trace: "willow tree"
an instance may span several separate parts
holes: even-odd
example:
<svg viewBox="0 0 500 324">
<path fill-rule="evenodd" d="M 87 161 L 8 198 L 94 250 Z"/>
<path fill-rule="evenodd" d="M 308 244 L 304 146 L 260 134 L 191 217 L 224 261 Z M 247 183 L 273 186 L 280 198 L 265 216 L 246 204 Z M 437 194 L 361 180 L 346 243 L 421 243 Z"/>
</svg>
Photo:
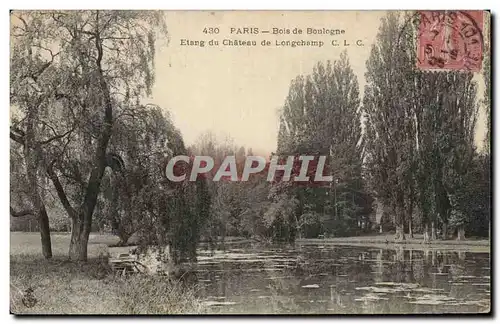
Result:
<svg viewBox="0 0 500 324">
<path fill-rule="evenodd" d="M 120 239 L 119 245 L 124 245 L 132 235 L 143 230 L 148 218 L 152 218 L 151 200 L 162 194 L 160 187 L 160 183 L 163 179 L 161 170 L 165 156 L 171 156 L 176 148 L 176 143 L 180 140 L 178 132 L 168 114 L 164 113 L 161 108 L 154 105 L 138 106 L 133 109 L 118 110 L 113 129 L 113 136 L 110 141 L 109 150 L 123 161 L 123 171 L 118 168 L 106 171 L 98 204 L 101 224 L 106 223 L 110 225 L 114 232 Z"/>
<path fill-rule="evenodd" d="M 87 245 L 92 223 L 92 218 L 105 168 L 114 162 L 108 151 L 108 144 L 113 133 L 114 113 L 117 107 L 130 107 L 137 106 L 141 97 L 150 94 L 154 79 L 154 65 L 155 43 L 158 36 L 166 33 L 165 23 L 161 12 L 139 11 L 21 11 L 12 13 L 14 26 L 11 65 L 16 67 L 10 82 L 22 91 L 12 90 L 11 98 L 27 118 L 17 126 L 26 134 L 27 143 L 43 141 L 50 145 L 39 150 L 38 159 L 43 164 L 60 200 L 72 223 L 72 230 L 69 254 L 71 260 L 87 260 Z M 37 139 L 38 135 L 33 129 L 47 127 L 54 137 Z M 35 99 L 22 97 L 25 92 L 36 94 Z M 78 182 L 80 190 L 73 190 L 73 182 Z M 29 171 L 37 167 L 27 162 Z M 28 161 L 35 161 L 34 157 L 28 156 Z M 44 116 L 43 121 L 36 116 Z"/>
<path fill-rule="evenodd" d="M 10 96 L 11 114 L 10 139 L 14 142 L 12 147 L 19 146 L 26 183 L 26 203 L 29 207 L 26 212 L 16 211 L 11 203 L 11 215 L 20 216 L 24 214 L 36 214 L 41 234 L 42 252 L 46 259 L 52 256 L 49 226 L 49 221 L 46 208 L 39 189 L 40 178 L 44 176 L 44 160 L 43 151 L 54 142 L 58 143 L 74 129 L 69 123 L 58 123 L 59 129 L 64 129 L 57 134 L 53 123 L 49 122 L 49 111 L 54 100 L 54 81 L 61 70 L 56 64 L 60 53 L 50 48 L 50 32 L 45 21 L 37 14 L 22 14 L 16 11 L 12 16 L 11 27 L 10 88 Z M 47 39 L 44 43 L 41 39 Z M 10 159 L 14 159 L 13 154 Z"/>
</svg>

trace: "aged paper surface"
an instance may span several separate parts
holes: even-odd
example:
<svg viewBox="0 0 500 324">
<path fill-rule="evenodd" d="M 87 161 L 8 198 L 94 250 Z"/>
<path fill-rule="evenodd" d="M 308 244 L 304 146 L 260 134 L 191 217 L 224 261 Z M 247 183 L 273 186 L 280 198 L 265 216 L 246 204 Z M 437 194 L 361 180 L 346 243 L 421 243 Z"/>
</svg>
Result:
<svg viewBox="0 0 500 324">
<path fill-rule="evenodd" d="M 490 12 L 480 11 L 11 11 L 10 95 L 11 101 L 11 313 L 18 314 L 439 314 L 490 312 L 490 216 L 491 212 L 490 133 Z"/>
</svg>

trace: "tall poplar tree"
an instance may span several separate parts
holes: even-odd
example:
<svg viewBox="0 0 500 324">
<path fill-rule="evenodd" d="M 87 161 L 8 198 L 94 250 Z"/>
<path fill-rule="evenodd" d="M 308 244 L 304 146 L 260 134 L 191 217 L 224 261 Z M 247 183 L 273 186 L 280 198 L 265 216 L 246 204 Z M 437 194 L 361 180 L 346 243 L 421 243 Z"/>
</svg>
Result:
<svg viewBox="0 0 500 324">
<path fill-rule="evenodd" d="M 471 165 L 475 149 L 474 144 L 474 137 L 477 113 L 476 96 L 476 86 L 471 72 L 445 71 L 428 72 L 417 69 L 415 51 L 418 21 L 410 15 L 402 17 L 390 12 L 382 21 L 378 36 L 367 64 L 367 82 L 363 106 L 366 119 L 366 135 L 367 167 L 371 180 L 373 190 L 381 201 L 391 209 L 396 227 L 396 239 L 404 239 L 405 224 L 409 223 L 410 230 L 412 215 L 417 204 L 424 229 L 424 239 L 436 238 L 436 226 L 441 224 L 443 240 L 447 238 L 450 213 L 455 208 L 451 198 L 454 193 L 464 189 L 467 170 Z"/>
<path fill-rule="evenodd" d="M 353 234 L 361 209 L 360 205 L 366 202 L 367 198 L 363 188 L 361 173 L 362 152 L 359 90 L 358 81 L 352 70 L 346 51 L 336 61 L 316 64 L 311 75 L 298 77 L 292 82 L 289 94 L 281 111 L 278 141 L 278 155 L 309 154 L 321 154 L 329 157 L 328 173 L 335 178 L 330 187 L 299 187 L 289 188 L 288 192 L 297 202 L 292 221 L 298 230 L 301 226 L 296 225 L 310 223 L 312 217 L 313 223 L 319 223 L 321 229 L 339 235 Z M 309 217 L 309 221 L 302 219 L 303 215 Z"/>
<path fill-rule="evenodd" d="M 366 167 L 371 180 L 371 187 L 377 199 L 390 209 L 394 216 L 394 223 L 396 227 L 396 240 L 405 240 L 404 231 L 405 224 L 411 216 L 412 203 L 414 154 L 414 125 L 412 113 L 412 101 L 408 100 L 413 92 L 414 85 L 412 78 L 413 62 L 403 49 L 407 40 L 401 33 L 402 26 L 400 16 L 395 13 L 391 13 L 386 17 L 382 19 L 378 35 L 367 62 L 366 84 L 363 102 L 363 107 L 366 124 L 365 138 L 367 159 Z"/>
</svg>

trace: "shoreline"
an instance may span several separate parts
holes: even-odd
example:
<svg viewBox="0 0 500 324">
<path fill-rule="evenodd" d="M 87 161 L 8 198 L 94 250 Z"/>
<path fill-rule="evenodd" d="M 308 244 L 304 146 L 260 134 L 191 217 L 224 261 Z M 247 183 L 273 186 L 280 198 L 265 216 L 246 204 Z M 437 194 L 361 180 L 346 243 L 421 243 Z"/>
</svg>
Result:
<svg viewBox="0 0 500 324">
<path fill-rule="evenodd" d="M 316 245 L 320 244 L 329 245 L 357 246 L 364 247 L 369 247 L 387 249 L 393 249 L 400 248 L 420 250 L 447 250 L 473 252 L 491 253 L 490 241 L 487 239 L 467 239 L 462 241 L 452 240 L 435 240 L 428 243 L 423 243 L 423 236 L 420 234 L 415 235 L 414 238 L 403 240 L 405 241 L 395 241 L 392 234 L 387 234 L 387 235 L 344 237 L 318 239 L 297 239 L 296 243 L 307 245 Z"/>
<path fill-rule="evenodd" d="M 462 241 L 458 241 L 454 239 L 444 240 L 435 240 L 428 243 L 423 243 L 423 234 L 415 234 L 414 238 L 401 241 L 394 241 L 394 234 L 388 233 L 389 234 L 344 237 L 326 238 L 322 239 L 314 238 L 296 239 L 295 243 L 302 245 L 329 245 L 348 246 L 365 247 L 383 249 L 401 249 L 399 248 L 418 250 L 445 250 L 484 253 L 491 253 L 491 247 L 489 239 L 467 239 Z M 103 245 L 109 248 L 118 242 L 118 238 L 114 236 L 95 232 L 90 234 L 89 247 L 97 249 L 99 245 Z M 245 244 L 260 243 L 254 239 L 238 237 L 227 237 L 224 243 L 229 245 L 238 244 Z M 39 238 L 39 232 L 10 232 L 10 238 L 11 240 L 17 236 L 32 237 L 34 240 Z M 64 232 L 52 232 L 50 236 L 57 240 L 66 239 L 71 234 Z M 135 244 L 131 242 L 129 246 L 113 248 L 126 249 Z M 200 245 L 202 246 L 208 243 L 201 240 Z M 65 248 L 63 254 L 67 253 Z"/>
</svg>

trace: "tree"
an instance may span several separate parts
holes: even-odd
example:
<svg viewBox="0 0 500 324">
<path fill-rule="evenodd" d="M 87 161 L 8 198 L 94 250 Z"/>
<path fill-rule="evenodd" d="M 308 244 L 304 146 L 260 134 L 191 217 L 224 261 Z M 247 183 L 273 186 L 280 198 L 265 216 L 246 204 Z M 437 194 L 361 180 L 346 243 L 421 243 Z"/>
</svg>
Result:
<svg viewBox="0 0 500 324">
<path fill-rule="evenodd" d="M 326 79 L 324 83 L 330 83 L 329 90 L 331 92 L 329 102 L 332 107 L 328 128 L 330 132 L 331 143 L 329 148 L 331 157 L 331 172 L 334 176 L 333 189 L 329 191 L 330 202 L 335 202 L 330 208 L 335 214 L 337 231 L 336 235 L 348 235 L 356 232 L 359 225 L 366 222 L 366 216 L 370 213 L 371 199 L 365 188 L 365 182 L 362 176 L 362 165 L 364 145 L 361 134 L 361 116 L 358 81 L 350 65 L 346 52 L 343 52 L 339 60 L 334 61 L 331 80 Z M 368 212 L 363 210 L 368 207 Z"/>
<path fill-rule="evenodd" d="M 487 117 L 487 123 L 486 125 L 487 129 L 486 137 L 485 139 L 486 143 L 485 147 L 488 168 L 491 163 L 491 132 L 492 128 L 491 117 L 491 109 L 492 111 L 491 102 L 491 56 L 490 44 L 489 39 L 486 42 L 484 59 L 483 76 L 485 84 L 483 104 L 485 108 Z M 488 182 L 490 186 L 487 196 L 489 200 L 487 206 L 488 204 L 488 210 L 490 206 L 491 196 L 491 177 L 489 177 Z M 489 14 L 486 26 L 491 29 L 491 17 Z M 491 220 L 489 220 L 488 228 L 488 236 L 491 237 L 490 233 L 491 231 Z M 491 211 L 489 209 L 488 214 L 488 217 L 490 217 Z M 489 175 L 489 169 L 488 172 Z"/>
<path fill-rule="evenodd" d="M 20 22 L 13 32 L 13 49 L 11 83 L 11 100 L 23 113 L 26 118 L 18 127 L 26 135 L 27 159 L 27 172 L 32 182 L 37 181 L 34 176 L 38 160 L 44 165 L 65 210 L 72 221 L 72 232 L 69 253 L 70 259 L 86 261 L 87 257 L 87 244 L 92 222 L 92 216 L 96 205 L 105 168 L 111 165 L 119 165 L 107 149 L 113 132 L 114 112 L 119 107 L 137 107 L 140 97 L 149 94 L 154 80 L 153 65 L 155 49 L 155 36 L 167 33 L 161 13 L 144 11 L 42 11 L 37 12 L 14 12 L 14 17 Z M 39 128 L 54 135 L 48 139 L 34 131 Z M 51 144 L 35 152 L 36 143 Z M 32 198 L 37 209 L 41 208 L 34 191 Z M 68 170 L 72 171 L 69 177 L 64 177 L 63 173 Z M 78 187 L 72 184 L 79 182 Z"/>
<path fill-rule="evenodd" d="M 210 210 L 211 198 L 207 179 L 201 175 L 194 181 L 189 181 L 188 176 L 183 182 L 170 182 L 165 179 L 163 187 L 164 195 L 154 198 L 159 200 L 158 218 L 155 226 L 161 229 L 158 238 L 157 245 L 163 246 L 166 243 L 171 243 L 174 262 L 192 261 L 196 261 L 196 250 L 201 234 L 202 229 L 206 226 L 210 216 Z M 190 166 L 188 166 L 185 174 L 190 174 Z"/>
<path fill-rule="evenodd" d="M 277 156 L 284 159 L 288 156 L 301 154 L 306 155 L 311 155 L 317 152 L 328 156 L 328 143 L 323 139 L 328 138 L 327 129 L 326 106 L 318 107 L 314 105 L 313 91 L 314 85 L 312 76 L 297 76 L 291 83 L 288 95 L 280 112 L 280 125 L 277 144 Z M 272 202 L 270 208 L 265 214 L 268 226 L 272 226 L 274 232 L 273 236 L 275 240 L 294 241 L 296 234 L 300 234 L 302 223 L 300 219 L 302 215 L 309 212 L 305 210 L 305 204 L 308 197 L 312 199 L 309 207 L 321 209 L 325 201 L 326 188 L 320 188 L 317 196 L 307 195 L 307 187 L 296 188 L 292 182 L 275 181 L 271 186 L 269 195 Z M 325 68 L 321 62 L 315 68 L 316 74 L 325 74 Z M 330 72 L 331 65 L 327 64 Z"/>
<path fill-rule="evenodd" d="M 456 179 L 466 177 L 467 168 L 471 165 L 475 149 L 474 138 L 477 119 L 478 107 L 476 103 L 477 85 L 473 79 L 474 75 L 463 71 L 440 71 L 436 73 L 421 71 L 414 68 L 409 74 L 411 88 L 407 89 L 412 103 L 412 111 L 415 133 L 415 143 L 414 148 L 416 152 L 414 167 L 415 187 L 425 230 L 425 238 L 436 238 L 436 225 L 441 224 L 442 228 L 442 238 L 447 240 L 449 219 L 453 204 L 451 200 L 454 191 L 458 189 Z M 407 16 L 404 33 L 409 41 L 408 46 L 412 45 L 417 36 L 418 20 L 410 23 Z M 412 62 L 416 60 L 415 51 L 407 51 Z M 430 236 L 428 230 L 430 225 L 431 231 Z"/>
<path fill-rule="evenodd" d="M 483 106 L 484 104 L 487 120 L 486 128 L 487 129 L 485 141 L 486 146 L 486 150 L 490 155 L 491 143 L 491 108 L 492 110 L 491 103 L 491 46 L 489 37 L 486 37 L 484 46 L 483 73 L 482 72 L 485 86 L 483 96 Z M 489 35 L 491 26 L 491 16 L 485 14 L 486 19 L 485 24 L 486 28 L 485 35 Z"/>
<path fill-rule="evenodd" d="M 398 14 L 391 13 L 382 19 L 376 42 L 373 46 L 367 64 L 366 78 L 367 82 L 363 102 L 363 109 L 366 121 L 366 130 L 365 134 L 367 171 L 370 175 L 371 188 L 378 200 L 391 209 L 396 227 L 396 239 L 400 240 L 404 239 L 404 227 L 412 212 L 414 192 L 412 170 L 415 164 L 415 156 L 413 155 L 415 134 L 413 108 L 413 100 L 407 100 L 408 96 L 415 93 L 413 78 L 414 62 L 409 54 L 400 48 L 413 48 L 412 39 L 405 33 L 401 33 L 403 25 Z"/>
<path fill-rule="evenodd" d="M 47 47 L 45 43 L 35 38 L 37 35 L 41 38 L 48 38 L 46 23 L 37 17 L 32 18 L 14 14 L 17 19 L 13 19 L 12 36 L 12 44 L 10 63 L 11 72 L 10 77 L 10 99 L 12 112 L 11 116 L 10 139 L 21 145 L 27 192 L 26 193 L 33 208 L 29 213 L 33 213 L 37 215 L 41 235 L 42 251 L 45 258 L 52 258 L 49 222 L 47 211 L 38 187 L 40 174 L 44 168 L 44 163 L 42 153 L 43 147 L 54 141 L 59 141 L 67 133 L 51 134 L 51 125 L 46 122 L 46 115 L 53 97 L 51 81 L 58 72 L 55 61 L 59 53 L 55 53 Z M 24 213 L 17 212 L 11 207 L 11 214 L 16 216 Z"/>
<path fill-rule="evenodd" d="M 210 219 L 204 234 L 212 244 L 219 236 L 223 242 L 225 237 L 229 235 L 236 236 L 245 235 L 243 228 L 243 223 L 245 223 L 245 218 L 250 216 L 250 211 L 252 207 L 249 201 L 254 201 L 258 206 L 258 202 L 252 199 L 252 185 L 248 182 L 233 182 L 223 178 L 219 181 L 211 181 L 209 176 L 207 187 L 211 198 L 210 207 Z M 217 136 L 211 132 L 204 132 L 197 140 L 191 150 L 193 154 L 211 156 L 214 160 L 214 167 L 210 176 L 214 176 L 219 167 L 227 156 L 235 156 L 236 166 L 238 176 L 241 177 L 246 155 L 244 147 L 238 147 L 230 136 Z M 247 221 L 246 228 L 249 229 Z"/>
<path fill-rule="evenodd" d="M 108 147 L 122 159 L 125 166 L 123 170 L 107 172 L 103 177 L 102 192 L 100 197 L 102 213 L 105 217 L 101 221 L 107 222 L 120 239 L 119 245 L 125 244 L 132 235 L 141 229 L 144 217 L 149 217 L 150 208 L 149 201 L 155 197 L 163 194 L 158 187 L 163 179 L 161 167 L 166 156 L 171 156 L 176 148 L 177 143 L 181 140 L 178 131 L 173 124 L 168 115 L 163 114 L 161 108 L 154 105 L 137 106 L 135 109 L 119 110 L 113 126 L 113 136 Z"/>
<path fill-rule="evenodd" d="M 421 86 L 423 94 L 420 103 L 424 110 L 417 111 L 417 118 L 419 122 L 419 139 L 422 144 L 421 149 L 423 162 L 421 172 L 431 178 L 430 183 L 431 189 L 423 199 L 430 200 L 436 215 L 435 219 L 441 223 L 443 239 L 447 239 L 449 215 L 452 209 L 451 195 L 462 186 L 470 186 L 464 181 L 475 153 L 474 136 L 477 117 L 476 92 L 476 84 L 473 80 L 473 73 L 451 72 L 442 72 L 436 75 L 432 74 L 421 74 Z M 420 186 L 426 186 L 425 182 L 421 182 Z"/>
<path fill-rule="evenodd" d="M 457 240 L 465 240 L 466 230 L 469 235 L 484 236 L 488 234 L 490 219 L 490 168 L 488 155 L 475 153 L 473 158 L 468 167 L 465 174 L 453 179 L 453 191 L 451 191 L 450 196 L 452 207 L 450 219 L 450 223 L 457 232 Z"/>
<path fill-rule="evenodd" d="M 294 241 L 296 233 L 300 231 L 300 221 L 298 218 L 297 208 L 299 208 L 299 201 L 293 193 L 290 182 L 277 182 L 279 183 L 272 184 L 269 190 L 269 199 L 271 202 L 269 206 L 263 215 L 264 224 L 268 230 L 265 236 L 269 237 L 272 241 L 279 242 L 286 242 L 290 243 Z"/>
<path fill-rule="evenodd" d="M 308 185 L 295 188 L 288 188 L 286 194 L 281 188 L 278 197 L 289 195 L 297 200 L 295 215 L 290 221 L 297 230 L 315 227 L 316 230 L 307 235 L 319 235 L 321 230 L 332 231 L 336 235 L 346 235 L 354 233 L 362 222 L 361 217 L 362 206 L 372 205 L 365 194 L 361 169 L 362 155 L 360 104 L 358 82 L 349 62 L 345 51 L 336 62 L 317 63 L 311 75 L 306 77 L 300 76 L 293 80 L 289 90 L 289 94 L 281 111 L 277 154 L 282 156 L 299 154 L 324 155 L 329 157 L 329 174 L 333 176 L 334 182 L 329 186 Z M 307 217 L 301 221 L 302 216 Z"/>
<path fill-rule="evenodd" d="M 441 224 L 443 239 L 447 238 L 449 218 L 453 205 L 449 198 L 454 192 L 462 190 L 465 183 L 454 180 L 464 178 L 474 155 L 474 138 L 477 115 L 476 88 L 472 73 L 447 71 L 433 73 L 417 70 L 415 66 L 416 54 L 413 50 L 398 50 L 402 48 L 414 48 L 418 23 L 408 15 L 402 19 L 398 15 L 390 14 L 382 21 L 381 27 L 367 64 L 367 86 L 365 90 L 364 109 L 366 114 L 367 164 L 374 190 L 381 201 L 390 206 L 395 214 L 396 238 L 404 238 L 404 223 L 411 221 L 417 202 L 425 229 L 424 241 L 429 239 L 428 229 L 430 224 L 432 239 L 436 238 L 435 224 Z"/>
</svg>

